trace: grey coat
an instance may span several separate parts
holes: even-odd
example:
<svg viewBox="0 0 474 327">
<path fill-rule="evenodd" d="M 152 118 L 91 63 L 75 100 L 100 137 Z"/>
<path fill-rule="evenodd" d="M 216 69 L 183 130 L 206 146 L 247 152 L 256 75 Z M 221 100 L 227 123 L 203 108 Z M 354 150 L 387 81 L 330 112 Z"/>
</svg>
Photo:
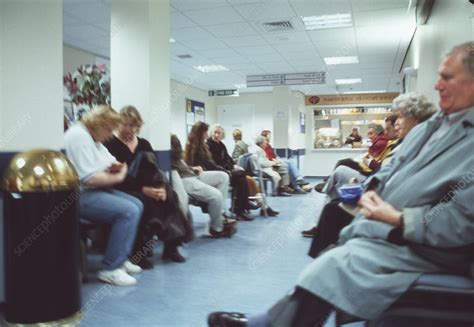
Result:
<svg viewBox="0 0 474 327">
<path fill-rule="evenodd" d="M 297 284 L 348 313 L 366 319 L 374 319 L 400 297 L 421 274 L 441 272 L 467 273 L 474 242 L 474 108 L 470 108 L 462 119 L 454 124 L 443 137 L 436 142 L 431 151 L 420 157 L 418 153 L 430 136 L 435 132 L 440 114 L 415 127 L 406 138 L 403 146 L 393 159 L 390 167 L 384 168 L 372 178 L 380 183 L 376 189 L 377 193 L 397 210 L 403 211 L 403 238 L 405 242 L 400 245 L 387 241 L 390 234 L 390 241 L 398 230 L 387 224 L 367 219 L 361 214 L 341 232 L 338 246 L 324 253 L 303 271 Z"/>
</svg>

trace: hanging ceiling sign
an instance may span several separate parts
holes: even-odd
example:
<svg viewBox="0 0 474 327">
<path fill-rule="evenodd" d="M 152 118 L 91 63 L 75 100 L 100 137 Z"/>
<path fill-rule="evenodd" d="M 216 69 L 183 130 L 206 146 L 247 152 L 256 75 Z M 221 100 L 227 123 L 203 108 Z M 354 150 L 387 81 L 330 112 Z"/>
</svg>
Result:
<svg viewBox="0 0 474 327">
<path fill-rule="evenodd" d="M 209 96 L 239 96 L 239 90 L 237 89 L 228 89 L 226 90 L 209 90 L 208 93 Z"/>
<path fill-rule="evenodd" d="M 247 87 L 270 86 L 297 85 L 326 84 L 326 72 L 322 71 L 322 72 L 299 73 L 283 74 L 257 75 L 247 75 Z"/>
</svg>

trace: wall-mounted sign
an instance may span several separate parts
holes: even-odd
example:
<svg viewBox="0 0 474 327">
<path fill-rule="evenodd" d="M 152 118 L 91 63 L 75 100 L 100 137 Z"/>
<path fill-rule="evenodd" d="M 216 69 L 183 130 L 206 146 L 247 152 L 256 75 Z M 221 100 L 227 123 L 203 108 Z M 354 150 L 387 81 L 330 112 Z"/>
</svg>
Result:
<svg viewBox="0 0 474 327">
<path fill-rule="evenodd" d="M 399 93 L 394 92 L 390 93 L 375 93 L 353 94 L 331 95 L 305 96 L 305 106 L 322 105 L 328 105 L 351 104 L 357 104 L 378 103 L 383 104 L 388 103 L 392 103 L 393 99 L 399 95 Z"/>
<path fill-rule="evenodd" d="M 208 93 L 209 96 L 239 96 L 239 90 L 237 89 L 228 89 L 226 90 L 209 90 Z"/>
<path fill-rule="evenodd" d="M 192 127 L 196 122 L 200 121 L 204 122 L 205 120 L 205 104 L 201 102 L 195 101 L 190 99 L 186 99 L 186 128 L 188 135 Z"/>
<path fill-rule="evenodd" d="M 247 80 L 246 87 L 270 86 L 295 85 L 321 84 L 325 84 L 326 80 L 326 73 L 323 71 L 319 72 L 301 73 L 281 74 L 259 75 L 248 75 Z"/>
</svg>

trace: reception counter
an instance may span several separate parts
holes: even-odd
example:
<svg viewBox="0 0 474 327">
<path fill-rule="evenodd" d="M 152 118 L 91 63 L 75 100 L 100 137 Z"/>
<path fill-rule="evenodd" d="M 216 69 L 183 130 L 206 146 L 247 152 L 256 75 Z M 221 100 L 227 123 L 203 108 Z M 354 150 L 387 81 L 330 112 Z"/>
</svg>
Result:
<svg viewBox="0 0 474 327">
<path fill-rule="evenodd" d="M 354 158 L 359 157 L 363 154 L 367 152 L 367 148 L 335 148 L 331 149 L 314 149 L 306 151 L 305 162 L 304 167 L 305 167 L 303 175 L 308 176 L 327 176 L 333 171 L 334 167 L 338 160 L 349 158 Z"/>
</svg>

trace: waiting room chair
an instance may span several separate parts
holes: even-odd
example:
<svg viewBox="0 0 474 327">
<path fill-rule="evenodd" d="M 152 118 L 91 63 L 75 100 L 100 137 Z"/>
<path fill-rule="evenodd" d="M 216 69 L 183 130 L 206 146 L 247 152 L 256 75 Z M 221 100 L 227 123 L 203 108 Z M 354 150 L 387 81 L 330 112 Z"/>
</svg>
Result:
<svg viewBox="0 0 474 327">
<path fill-rule="evenodd" d="M 402 325 L 407 327 L 442 326 L 457 327 L 474 326 L 474 279 L 466 276 L 435 274 L 426 274 L 421 276 L 407 292 L 395 303 L 379 317 L 372 321 L 367 322 L 366 327 L 389 327 Z M 336 312 L 336 326 L 341 326 L 352 322 L 361 321 L 361 319 L 348 315 L 342 312 Z"/>
</svg>

